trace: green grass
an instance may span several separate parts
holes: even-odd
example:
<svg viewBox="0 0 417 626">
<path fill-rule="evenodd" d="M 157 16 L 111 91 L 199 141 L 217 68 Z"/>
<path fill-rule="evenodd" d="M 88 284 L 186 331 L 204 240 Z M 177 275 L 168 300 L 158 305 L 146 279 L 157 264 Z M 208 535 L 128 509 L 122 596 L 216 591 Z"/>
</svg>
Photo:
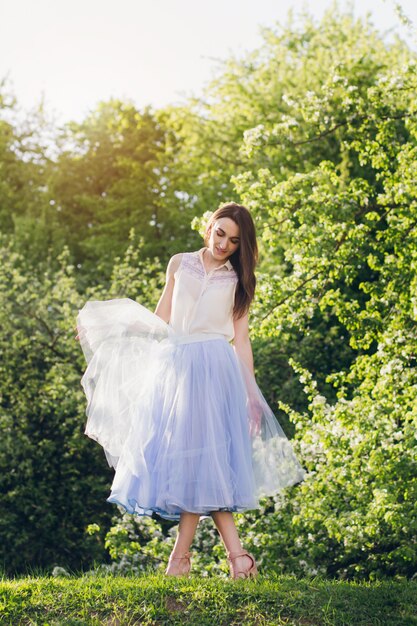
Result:
<svg viewBox="0 0 417 626">
<path fill-rule="evenodd" d="M 106 575 L 93 576 L 86 574 L 65 578 L 40 576 L 0 580 L 0 624 L 9 625 L 69 626 L 100 625 L 112 626 L 155 625 L 191 625 L 205 626 L 262 625 L 339 626 L 349 625 L 408 626 L 417 625 L 417 581 L 388 581 L 373 583 L 352 583 L 319 579 L 298 579 L 288 576 L 260 576 L 255 580 L 238 580 L 194 577 L 178 579 L 151 574 L 138 577 Z"/>
</svg>

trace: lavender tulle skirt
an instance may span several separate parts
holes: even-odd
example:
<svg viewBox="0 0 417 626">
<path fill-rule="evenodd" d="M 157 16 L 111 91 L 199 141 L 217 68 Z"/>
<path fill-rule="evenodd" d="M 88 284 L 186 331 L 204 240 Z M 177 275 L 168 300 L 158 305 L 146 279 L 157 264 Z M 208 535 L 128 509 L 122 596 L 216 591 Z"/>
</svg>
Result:
<svg viewBox="0 0 417 626">
<path fill-rule="evenodd" d="M 152 515 L 154 511 L 166 519 L 178 520 L 182 511 L 198 513 L 203 516 L 219 510 L 240 512 L 258 507 L 261 496 L 273 495 L 303 479 L 304 472 L 294 453 L 292 446 L 265 400 L 254 379 L 227 340 L 221 335 L 204 334 L 181 336 L 160 318 L 137 302 L 127 298 L 104 301 L 88 301 L 76 318 L 80 341 L 88 366 L 81 380 L 87 399 L 85 434 L 103 447 L 109 465 L 116 469 L 108 502 L 120 505 L 131 514 Z"/>
</svg>

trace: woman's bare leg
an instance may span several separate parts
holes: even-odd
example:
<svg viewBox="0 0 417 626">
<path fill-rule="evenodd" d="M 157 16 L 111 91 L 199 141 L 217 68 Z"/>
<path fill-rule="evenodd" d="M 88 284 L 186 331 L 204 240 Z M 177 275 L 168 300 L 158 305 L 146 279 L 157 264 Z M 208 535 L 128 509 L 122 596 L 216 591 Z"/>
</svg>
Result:
<svg viewBox="0 0 417 626">
<path fill-rule="evenodd" d="M 176 540 L 170 556 L 173 557 L 180 557 L 187 553 L 192 543 L 199 520 L 200 514 L 184 512 L 181 515 Z M 187 561 L 176 559 L 168 564 L 166 572 L 167 575 L 175 575 L 179 573 L 184 573 L 188 567 Z"/>
<path fill-rule="evenodd" d="M 215 524 L 221 536 L 223 542 L 226 548 L 227 552 L 239 552 L 243 550 L 232 513 L 225 511 L 215 511 L 211 513 Z M 237 570 L 244 570 L 250 567 L 253 561 L 247 556 L 237 557 L 234 562 Z"/>
</svg>

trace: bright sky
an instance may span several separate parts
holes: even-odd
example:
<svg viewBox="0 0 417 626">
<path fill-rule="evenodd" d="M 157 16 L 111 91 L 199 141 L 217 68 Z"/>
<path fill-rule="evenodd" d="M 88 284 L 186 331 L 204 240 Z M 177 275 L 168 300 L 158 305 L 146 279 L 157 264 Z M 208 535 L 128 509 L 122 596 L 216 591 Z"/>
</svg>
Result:
<svg viewBox="0 0 417 626">
<path fill-rule="evenodd" d="M 296 11 L 306 8 L 318 18 L 332 4 L 329 0 L 166 0 L 39 0 L 0 0 L 0 81 L 6 77 L 21 106 L 28 110 L 44 99 L 47 110 L 59 120 L 82 119 L 99 101 L 114 97 L 132 100 L 140 108 L 148 104 L 158 107 L 166 104 L 183 102 L 187 96 L 201 94 L 202 87 L 214 74 L 218 66 L 216 59 L 223 59 L 232 54 L 241 55 L 261 44 L 260 26 L 272 26 L 277 22 L 284 22 L 290 6 Z M 339 3 L 343 7 L 353 7 L 355 15 L 372 14 L 375 25 L 382 31 L 393 29 L 405 37 L 407 33 L 395 14 L 393 0 L 357 0 L 355 4 Z M 404 12 L 417 26 L 417 2 L 413 0 L 399 0 Z"/>
</svg>

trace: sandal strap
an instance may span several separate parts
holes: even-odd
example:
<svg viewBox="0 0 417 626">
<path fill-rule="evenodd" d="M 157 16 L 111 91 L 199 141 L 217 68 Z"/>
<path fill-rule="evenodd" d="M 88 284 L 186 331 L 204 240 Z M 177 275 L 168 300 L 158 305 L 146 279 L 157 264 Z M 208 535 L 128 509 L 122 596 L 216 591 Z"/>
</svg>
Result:
<svg viewBox="0 0 417 626">
<path fill-rule="evenodd" d="M 248 556 L 253 560 L 254 560 L 253 556 L 246 551 L 240 551 L 236 552 L 229 552 L 227 556 L 228 560 L 232 561 L 233 560 L 241 556 Z"/>
<path fill-rule="evenodd" d="M 189 552 L 185 552 L 183 556 L 171 556 L 169 557 L 169 561 L 185 559 L 190 559 L 191 555 L 191 553 Z"/>
</svg>

